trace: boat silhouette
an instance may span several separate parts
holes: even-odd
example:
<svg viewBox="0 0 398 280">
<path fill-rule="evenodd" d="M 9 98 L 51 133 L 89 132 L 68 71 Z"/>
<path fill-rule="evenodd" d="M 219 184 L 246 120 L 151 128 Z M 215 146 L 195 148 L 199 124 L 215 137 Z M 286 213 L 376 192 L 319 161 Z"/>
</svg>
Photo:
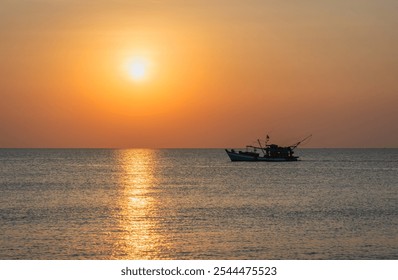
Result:
<svg viewBox="0 0 398 280">
<path fill-rule="evenodd" d="M 290 146 L 280 146 L 276 144 L 268 144 L 270 137 L 267 134 L 266 140 L 264 145 L 262 145 L 260 139 L 257 140 L 259 146 L 247 145 L 245 151 L 236 151 L 233 149 L 225 149 L 226 152 L 231 160 L 232 161 L 262 161 L 273 162 L 294 161 L 298 161 L 299 157 L 294 155 L 294 150 L 303 142 L 311 137 L 312 135 L 308 136 L 302 140 Z"/>
</svg>

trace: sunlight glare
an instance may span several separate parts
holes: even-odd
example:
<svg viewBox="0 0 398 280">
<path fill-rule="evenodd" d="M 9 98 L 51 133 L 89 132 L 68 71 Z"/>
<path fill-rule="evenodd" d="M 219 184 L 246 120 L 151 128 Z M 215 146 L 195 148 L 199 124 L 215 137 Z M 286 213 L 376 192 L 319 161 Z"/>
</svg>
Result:
<svg viewBox="0 0 398 280">
<path fill-rule="evenodd" d="M 146 60 L 142 59 L 135 59 L 131 61 L 130 60 L 128 67 L 128 71 L 130 76 L 133 80 L 138 81 L 142 80 L 146 78 L 148 73 L 148 63 Z"/>
</svg>

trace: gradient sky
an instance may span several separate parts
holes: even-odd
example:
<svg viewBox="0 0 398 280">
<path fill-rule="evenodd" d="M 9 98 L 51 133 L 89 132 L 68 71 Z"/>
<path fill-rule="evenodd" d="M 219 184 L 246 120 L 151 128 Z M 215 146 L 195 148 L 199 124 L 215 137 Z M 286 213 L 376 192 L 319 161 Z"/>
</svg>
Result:
<svg viewBox="0 0 398 280">
<path fill-rule="evenodd" d="M 0 0 L 0 147 L 118 147 L 122 148 L 213 147 L 241 147 L 269 134 L 274 141 L 283 144 L 291 144 L 310 134 L 314 136 L 305 147 L 398 147 L 398 1 L 340 0 L 329 1 L 309 0 L 188 1 L 74 0 Z M 131 62 L 137 60 L 145 61 L 145 75 L 141 81 L 131 76 Z"/>
</svg>

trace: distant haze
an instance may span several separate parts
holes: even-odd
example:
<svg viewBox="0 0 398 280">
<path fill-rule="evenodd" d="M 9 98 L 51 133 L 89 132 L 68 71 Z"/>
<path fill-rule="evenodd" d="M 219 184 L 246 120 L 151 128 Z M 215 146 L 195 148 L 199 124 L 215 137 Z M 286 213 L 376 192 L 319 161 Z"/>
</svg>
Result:
<svg viewBox="0 0 398 280">
<path fill-rule="evenodd" d="M 167 1 L 21 0 L 0 1 L 0 147 L 111 147 L 130 148 L 241 147 L 269 134 L 273 142 L 292 144 L 312 133 L 313 137 L 304 147 L 398 147 L 398 1 L 388 0 L 285 1 L 257 0 L 188 1 L 176 0 Z"/>
</svg>

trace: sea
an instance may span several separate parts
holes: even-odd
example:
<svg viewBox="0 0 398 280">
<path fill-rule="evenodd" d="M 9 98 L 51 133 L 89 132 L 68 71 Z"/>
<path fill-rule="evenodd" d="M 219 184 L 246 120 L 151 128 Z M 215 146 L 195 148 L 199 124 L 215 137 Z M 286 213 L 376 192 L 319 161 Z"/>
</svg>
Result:
<svg viewBox="0 0 398 280">
<path fill-rule="evenodd" d="M 223 149 L 0 149 L 0 260 L 47 260 L 126 260 L 241 260 L 364 260 L 398 259 L 398 149 L 297 149 L 296 154 L 302 159 L 297 162 L 231 162 Z"/>
</svg>

